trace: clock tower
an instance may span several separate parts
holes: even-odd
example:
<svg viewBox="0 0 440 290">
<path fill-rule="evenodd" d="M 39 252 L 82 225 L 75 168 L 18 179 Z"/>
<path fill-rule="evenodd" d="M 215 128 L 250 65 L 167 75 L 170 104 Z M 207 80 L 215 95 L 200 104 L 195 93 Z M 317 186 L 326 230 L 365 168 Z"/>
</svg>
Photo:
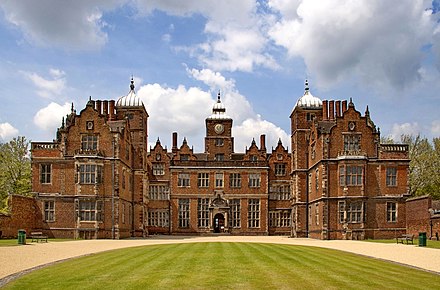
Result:
<svg viewBox="0 0 440 290">
<path fill-rule="evenodd" d="M 206 120 L 205 154 L 206 152 L 208 155 L 208 160 L 214 160 L 218 161 L 231 160 L 231 156 L 234 150 L 234 146 L 232 134 L 232 118 L 225 114 L 226 110 L 220 99 L 220 93 L 219 91 L 217 101 L 213 107 L 212 113 Z"/>
</svg>

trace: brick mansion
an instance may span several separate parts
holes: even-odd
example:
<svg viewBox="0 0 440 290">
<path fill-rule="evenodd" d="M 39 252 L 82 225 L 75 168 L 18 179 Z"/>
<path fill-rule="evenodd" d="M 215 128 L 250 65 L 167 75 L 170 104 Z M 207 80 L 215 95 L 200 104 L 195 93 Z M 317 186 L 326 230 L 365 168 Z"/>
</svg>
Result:
<svg viewBox="0 0 440 290">
<path fill-rule="evenodd" d="M 153 234 L 179 234 L 286 235 L 324 239 L 348 239 L 391 238 L 406 232 L 405 202 L 408 197 L 408 173 L 409 167 L 408 146 L 399 144 L 381 144 L 379 130 L 371 119 L 368 106 L 363 114 L 356 109 L 352 100 L 322 100 L 312 95 L 306 82 L 304 93 L 292 101 L 290 144 L 266 144 L 266 131 L 249 142 L 245 152 L 234 152 L 233 118 L 229 117 L 219 94 L 205 123 L 204 152 L 195 152 L 185 138 L 179 142 L 178 132 L 170 132 L 172 146 L 169 151 L 158 139 L 153 148 L 148 148 L 148 124 L 155 120 L 136 93 L 133 79 L 128 94 L 116 100 L 90 100 L 79 113 L 73 108 L 57 130 L 54 142 L 33 142 L 31 147 L 32 169 L 32 190 L 36 197 L 41 229 L 51 237 L 84 239 L 142 237 Z"/>
</svg>

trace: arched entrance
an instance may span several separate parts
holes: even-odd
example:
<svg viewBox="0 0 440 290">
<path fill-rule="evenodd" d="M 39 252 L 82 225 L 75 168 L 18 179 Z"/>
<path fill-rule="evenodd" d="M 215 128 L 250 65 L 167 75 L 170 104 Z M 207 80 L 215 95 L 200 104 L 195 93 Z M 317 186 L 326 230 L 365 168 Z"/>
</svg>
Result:
<svg viewBox="0 0 440 290">
<path fill-rule="evenodd" d="M 221 213 L 217 213 L 214 217 L 213 226 L 214 224 L 214 233 L 219 233 L 224 231 L 225 225 L 225 219 L 223 214 Z"/>
</svg>

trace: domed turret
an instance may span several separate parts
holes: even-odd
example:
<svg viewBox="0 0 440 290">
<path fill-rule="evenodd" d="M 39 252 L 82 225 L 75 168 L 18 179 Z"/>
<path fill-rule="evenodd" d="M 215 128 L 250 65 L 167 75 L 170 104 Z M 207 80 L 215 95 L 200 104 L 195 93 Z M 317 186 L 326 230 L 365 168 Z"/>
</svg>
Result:
<svg viewBox="0 0 440 290">
<path fill-rule="evenodd" d="M 207 118 L 210 119 L 231 119 L 231 117 L 225 114 L 226 110 L 224 105 L 221 101 L 220 97 L 220 93 L 219 91 L 217 101 L 214 105 L 213 107 L 212 114 Z"/>
<path fill-rule="evenodd" d="M 312 108 L 312 109 L 316 108 L 321 108 L 322 106 L 322 101 L 318 98 L 312 95 L 310 92 L 308 84 L 308 82 L 306 79 L 305 84 L 305 90 L 304 94 L 297 102 L 295 106 L 296 108 L 296 106 L 307 109 L 308 108 Z"/>
<path fill-rule="evenodd" d="M 116 103 L 116 107 L 139 107 L 144 106 L 144 105 L 140 98 L 136 95 L 135 90 L 134 81 L 133 76 L 131 79 L 130 90 L 128 94 L 119 98 Z"/>
</svg>

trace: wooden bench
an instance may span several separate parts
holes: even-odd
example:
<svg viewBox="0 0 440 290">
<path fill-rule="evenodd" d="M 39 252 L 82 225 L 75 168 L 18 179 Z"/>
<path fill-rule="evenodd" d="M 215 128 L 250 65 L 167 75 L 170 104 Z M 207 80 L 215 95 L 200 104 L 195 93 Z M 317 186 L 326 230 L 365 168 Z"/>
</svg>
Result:
<svg viewBox="0 0 440 290">
<path fill-rule="evenodd" d="M 397 243 L 402 243 L 403 245 L 405 240 L 407 245 L 408 244 L 410 243 L 413 244 L 414 236 L 414 235 L 405 234 L 401 236 L 396 238 Z"/>
<path fill-rule="evenodd" d="M 32 238 L 31 242 L 32 242 L 36 241 L 38 244 L 39 240 L 43 241 L 44 239 L 46 243 L 48 238 L 48 236 L 47 235 L 43 235 L 43 233 L 41 232 L 31 232 L 31 240 Z"/>
</svg>

